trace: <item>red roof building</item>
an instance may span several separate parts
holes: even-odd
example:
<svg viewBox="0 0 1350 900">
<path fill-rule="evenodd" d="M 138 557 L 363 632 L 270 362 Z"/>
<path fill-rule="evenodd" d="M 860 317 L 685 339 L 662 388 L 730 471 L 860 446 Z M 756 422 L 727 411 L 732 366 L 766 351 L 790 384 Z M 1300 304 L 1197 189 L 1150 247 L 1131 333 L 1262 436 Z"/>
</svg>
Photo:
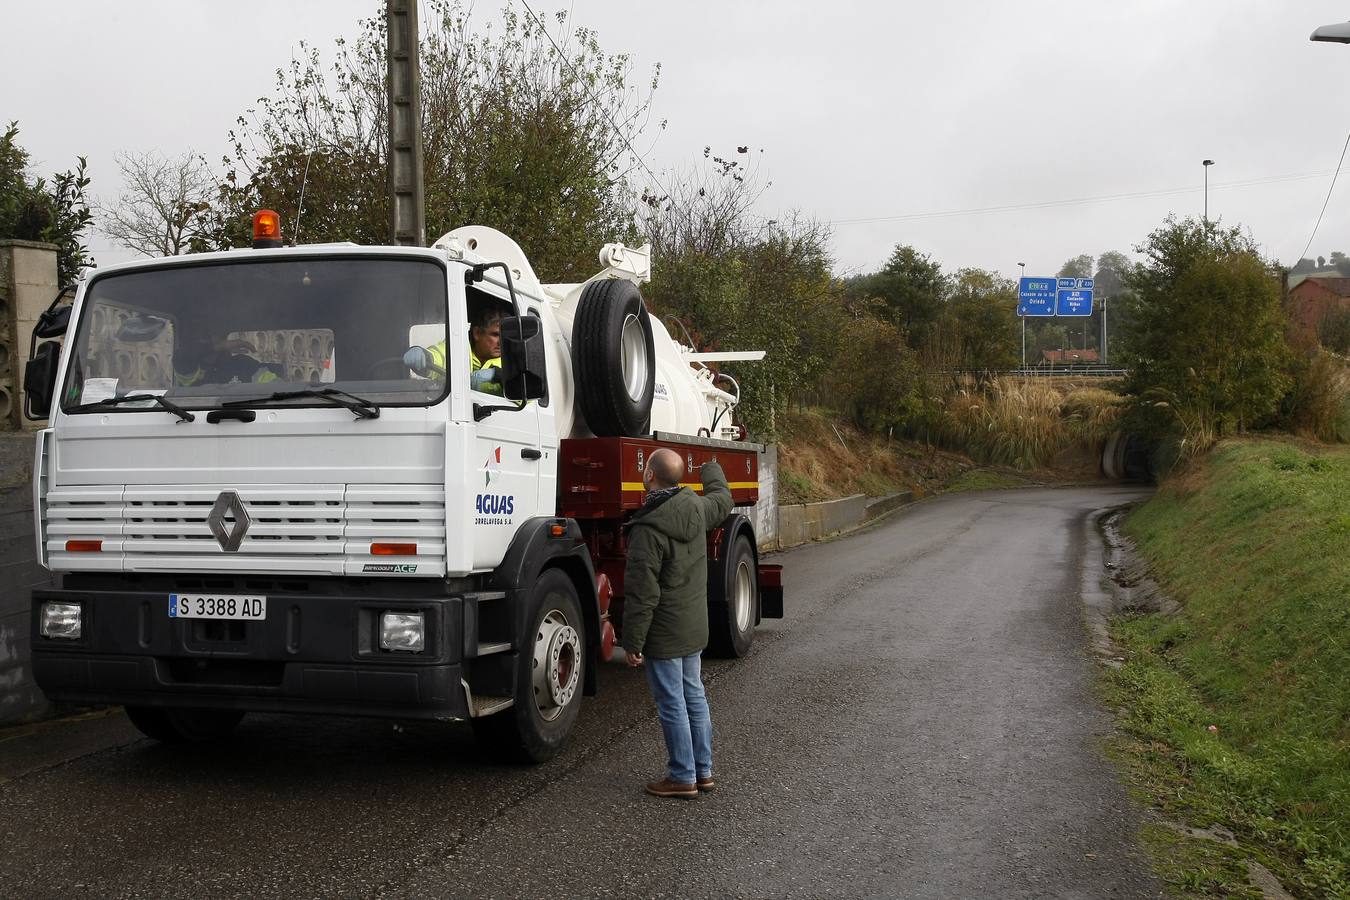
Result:
<svg viewBox="0 0 1350 900">
<path fill-rule="evenodd" d="M 1098 351 L 1094 349 L 1070 349 L 1068 350 L 1042 350 L 1043 362 L 1053 364 L 1092 363 L 1097 363 L 1099 359 Z"/>
<path fill-rule="evenodd" d="M 1290 315 L 1296 331 L 1305 339 L 1315 342 L 1319 326 L 1334 310 L 1350 311 L 1350 277 L 1308 277 L 1289 291 Z"/>
</svg>

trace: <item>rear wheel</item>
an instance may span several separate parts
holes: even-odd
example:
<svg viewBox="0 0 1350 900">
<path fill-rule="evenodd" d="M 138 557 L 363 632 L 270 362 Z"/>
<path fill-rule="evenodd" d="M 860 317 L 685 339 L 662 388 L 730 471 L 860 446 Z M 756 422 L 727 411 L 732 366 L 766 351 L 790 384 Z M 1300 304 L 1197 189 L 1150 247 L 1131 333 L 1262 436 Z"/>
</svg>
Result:
<svg viewBox="0 0 1350 900">
<path fill-rule="evenodd" d="M 752 646 L 758 608 L 758 580 L 753 548 L 746 534 L 738 534 L 730 544 L 729 550 L 718 560 L 709 560 L 708 608 L 709 612 L 709 650 L 713 655 L 730 658 L 744 657 Z"/>
<path fill-rule="evenodd" d="M 545 570 L 531 590 L 525 620 L 528 627 L 517 649 L 516 689 L 513 707 L 498 714 L 470 720 L 477 737 L 484 746 L 520 762 L 541 763 L 558 754 L 578 715 L 585 675 L 586 655 L 585 629 L 577 592 L 569 577 L 558 569 Z"/>
<path fill-rule="evenodd" d="M 152 707 L 127 706 L 126 714 L 134 726 L 148 737 L 167 744 L 205 743 L 223 740 L 229 737 L 244 716 L 242 711 L 201 709 L 171 709 Z"/>
</svg>

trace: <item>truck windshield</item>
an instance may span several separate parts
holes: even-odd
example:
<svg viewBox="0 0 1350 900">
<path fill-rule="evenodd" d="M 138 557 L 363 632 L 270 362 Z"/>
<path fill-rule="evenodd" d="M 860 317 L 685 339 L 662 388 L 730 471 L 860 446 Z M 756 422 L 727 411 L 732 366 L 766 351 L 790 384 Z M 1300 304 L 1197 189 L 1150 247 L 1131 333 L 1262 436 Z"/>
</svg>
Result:
<svg viewBox="0 0 1350 900">
<path fill-rule="evenodd" d="M 129 395 L 160 395 L 185 408 L 212 408 L 232 400 L 294 393 L 276 404 L 332 407 L 311 388 L 333 388 L 381 406 L 430 405 L 446 395 L 445 373 L 439 368 L 412 371 L 402 358 L 409 347 L 445 346 L 448 285 L 445 270 L 430 260 L 364 256 L 234 261 L 116 273 L 94 279 L 85 300 L 62 395 L 62 410 L 78 412 L 87 407 L 102 414 L 163 409 L 153 398 L 116 403 L 100 402 Z"/>
</svg>

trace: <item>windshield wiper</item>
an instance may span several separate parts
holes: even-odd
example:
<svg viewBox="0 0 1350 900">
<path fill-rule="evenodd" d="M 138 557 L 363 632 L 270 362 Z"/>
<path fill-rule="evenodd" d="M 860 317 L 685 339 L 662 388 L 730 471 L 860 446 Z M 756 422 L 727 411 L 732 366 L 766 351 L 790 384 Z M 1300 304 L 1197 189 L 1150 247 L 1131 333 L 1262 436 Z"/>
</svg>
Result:
<svg viewBox="0 0 1350 900">
<path fill-rule="evenodd" d="M 183 421 L 191 422 L 195 421 L 195 415 L 184 408 L 160 395 L 143 393 L 139 394 L 129 394 L 118 397 L 111 397 L 88 403 L 80 404 L 70 408 L 69 412 L 78 412 L 113 406 L 135 401 L 153 401 L 160 407 L 176 416 Z"/>
<path fill-rule="evenodd" d="M 379 418 L 380 409 L 371 401 L 335 388 L 323 388 L 276 392 L 260 398 L 229 401 L 221 404 L 222 409 L 248 406 L 266 402 L 298 398 L 316 398 L 325 399 L 354 413 L 358 418 L 367 419 Z"/>
</svg>

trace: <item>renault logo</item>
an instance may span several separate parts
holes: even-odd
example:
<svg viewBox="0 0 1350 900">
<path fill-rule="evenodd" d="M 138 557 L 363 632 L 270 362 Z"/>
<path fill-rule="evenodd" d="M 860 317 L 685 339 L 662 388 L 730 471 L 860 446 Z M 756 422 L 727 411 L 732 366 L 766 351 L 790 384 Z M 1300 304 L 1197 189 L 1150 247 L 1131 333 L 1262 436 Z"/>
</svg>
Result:
<svg viewBox="0 0 1350 900">
<path fill-rule="evenodd" d="M 212 533 L 223 550 L 227 552 L 234 552 L 238 550 L 249 528 L 251 520 L 238 494 L 234 491 L 225 491 L 219 494 L 207 518 L 207 522 Z"/>
</svg>

